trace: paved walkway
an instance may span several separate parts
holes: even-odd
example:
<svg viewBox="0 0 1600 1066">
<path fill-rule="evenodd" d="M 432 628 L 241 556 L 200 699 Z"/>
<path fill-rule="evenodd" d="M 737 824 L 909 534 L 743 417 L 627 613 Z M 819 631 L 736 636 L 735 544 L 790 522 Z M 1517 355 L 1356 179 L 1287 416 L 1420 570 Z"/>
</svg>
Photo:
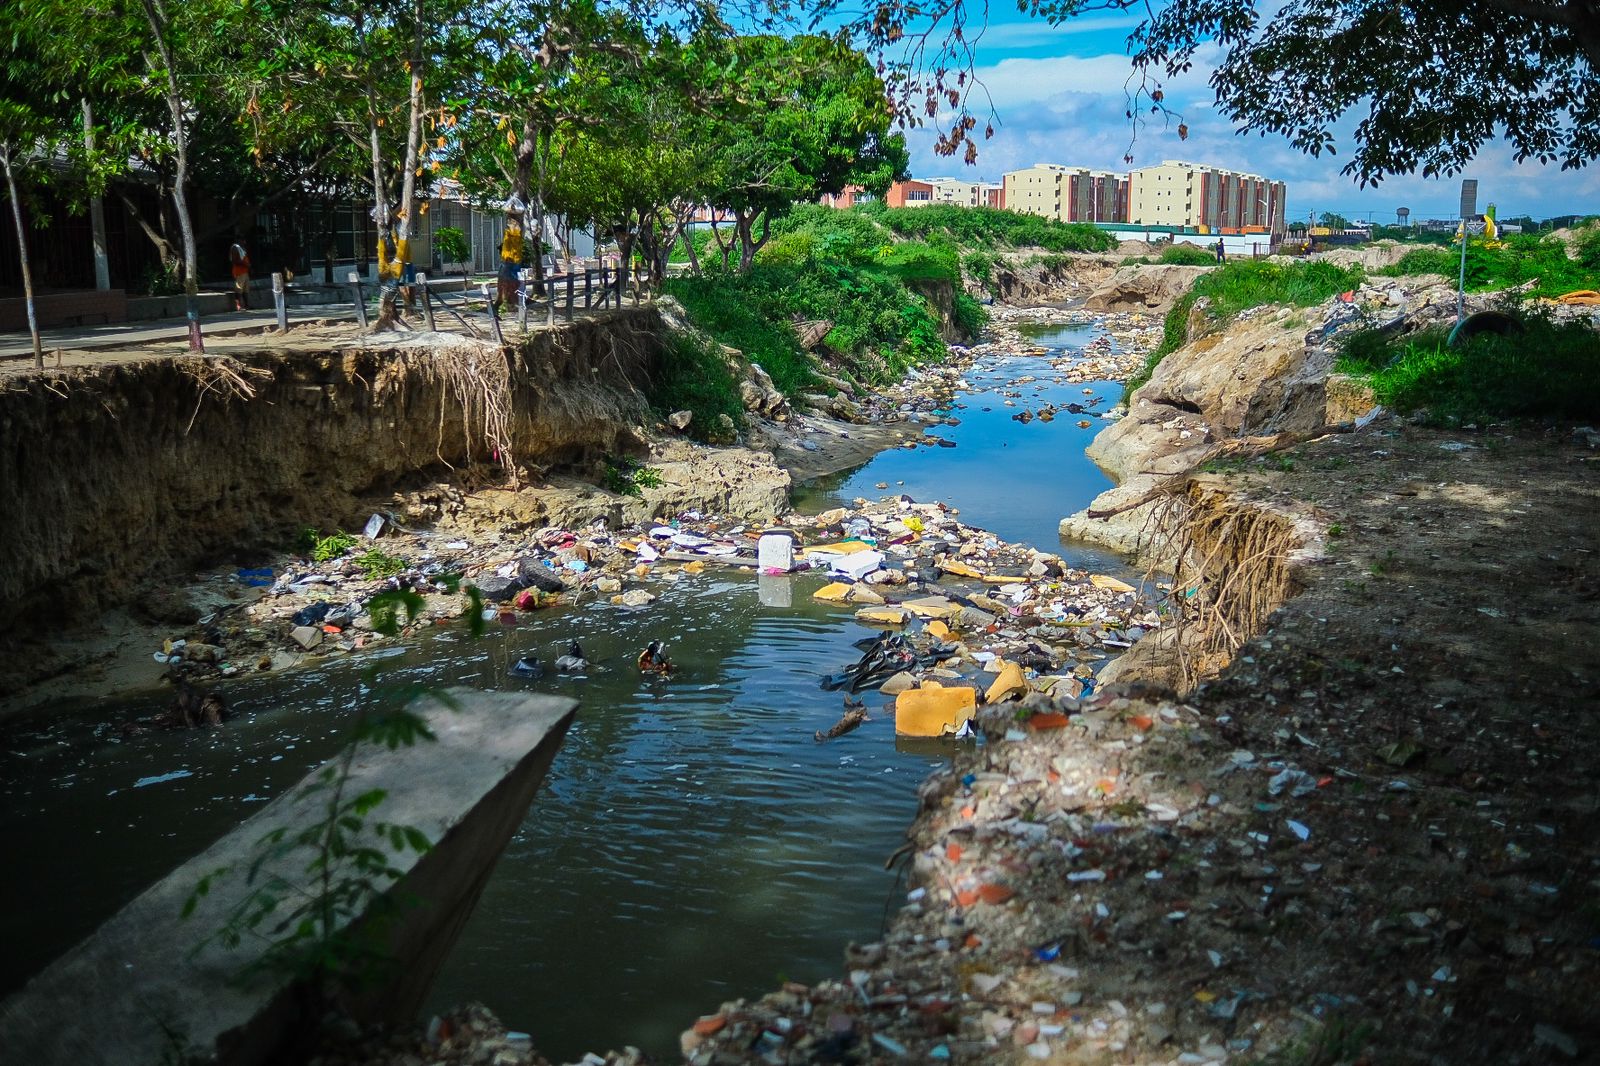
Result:
<svg viewBox="0 0 1600 1066">
<path fill-rule="evenodd" d="M 47 360 L 57 349 L 67 351 L 131 346 L 184 340 L 187 336 L 187 321 L 182 317 L 141 322 L 122 322 L 90 326 L 50 328 L 40 331 Z M 230 312 L 201 317 L 202 332 L 208 336 L 260 330 L 276 325 L 276 313 L 271 309 L 263 311 Z M 289 310 L 289 323 L 328 319 L 349 320 L 354 319 L 354 310 L 349 304 L 299 306 Z M 28 332 L 0 334 L 0 360 L 32 357 L 32 347 Z"/>
</svg>

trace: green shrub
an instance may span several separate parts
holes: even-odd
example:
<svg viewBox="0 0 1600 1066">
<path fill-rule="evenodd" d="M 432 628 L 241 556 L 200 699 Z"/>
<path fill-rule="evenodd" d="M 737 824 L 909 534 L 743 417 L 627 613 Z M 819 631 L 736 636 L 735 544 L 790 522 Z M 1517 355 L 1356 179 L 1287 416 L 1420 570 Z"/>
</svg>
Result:
<svg viewBox="0 0 1600 1066">
<path fill-rule="evenodd" d="M 1600 225 L 1590 224 L 1578 232 L 1576 261 L 1587 270 L 1600 273 Z"/>
<path fill-rule="evenodd" d="M 1538 315 L 1527 318 L 1525 332 L 1514 336 L 1480 335 L 1451 348 L 1447 343 L 1448 331 L 1442 328 L 1392 343 L 1359 334 L 1346 343 L 1336 368 L 1366 378 L 1379 402 L 1403 412 L 1426 410 L 1430 422 L 1449 425 L 1499 418 L 1554 418 L 1586 420 L 1600 419 L 1600 332 L 1581 322 L 1557 323 Z"/>
<path fill-rule="evenodd" d="M 637 459 L 629 457 L 607 458 L 605 469 L 605 487 L 616 494 L 638 498 L 642 496 L 644 488 L 660 487 L 664 483 L 658 469 L 641 464 Z"/>
<path fill-rule="evenodd" d="M 338 531 L 326 537 L 314 534 L 311 556 L 314 561 L 321 562 L 329 561 L 345 554 L 356 542 L 355 537 L 342 531 Z"/>
<path fill-rule="evenodd" d="M 460 262 L 464 263 L 469 261 L 471 253 L 470 243 L 465 232 L 457 227 L 441 227 L 434 232 L 433 241 L 440 254 L 442 263 Z"/>
<path fill-rule="evenodd" d="M 955 324 L 967 337 L 976 337 L 988 319 L 988 312 L 975 298 L 963 291 L 957 290 L 954 297 L 954 305 L 952 317 Z"/>
<path fill-rule="evenodd" d="M 405 561 L 377 549 L 371 549 L 355 559 L 356 563 L 368 579 L 373 580 L 397 575 L 408 569 Z"/>
<path fill-rule="evenodd" d="M 987 251 L 974 251 L 966 255 L 961 262 L 967 276 L 987 288 L 991 285 L 995 268 L 998 264 L 998 257 Z"/>
<path fill-rule="evenodd" d="M 727 415 L 736 428 L 744 425 L 744 410 L 734 372 L 720 353 L 696 338 L 685 334 L 673 333 L 667 339 L 647 395 L 652 408 L 662 417 L 686 409 L 693 415 L 686 431 L 692 438 L 704 441 L 720 434 L 721 415 Z"/>
<path fill-rule="evenodd" d="M 1158 259 L 1160 264 L 1177 265 L 1207 266 L 1215 264 L 1215 254 L 1188 243 L 1175 243 L 1164 249 Z"/>
<path fill-rule="evenodd" d="M 1117 241 L 1110 233 L 1085 223 L 1065 223 L 1041 217 L 985 207 L 965 207 L 949 203 L 913 208 L 879 208 L 865 212 L 902 237 L 926 238 L 939 233 L 965 248 L 1020 247 L 1032 246 L 1058 252 L 1107 252 L 1115 249 Z"/>
</svg>

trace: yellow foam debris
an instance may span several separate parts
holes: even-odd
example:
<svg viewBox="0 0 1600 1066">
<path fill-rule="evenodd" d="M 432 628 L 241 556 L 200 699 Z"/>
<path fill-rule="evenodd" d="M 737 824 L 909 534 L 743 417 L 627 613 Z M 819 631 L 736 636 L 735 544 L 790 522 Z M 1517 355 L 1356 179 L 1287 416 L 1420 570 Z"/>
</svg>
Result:
<svg viewBox="0 0 1600 1066">
<path fill-rule="evenodd" d="M 943 640 L 948 639 L 951 635 L 951 631 L 947 625 L 943 621 L 935 619 L 927 623 L 926 627 L 926 631 L 937 639 Z"/>
<path fill-rule="evenodd" d="M 1020 665 L 1002 660 L 998 660 L 999 668 L 998 676 L 985 694 L 985 704 L 992 704 L 1014 697 L 1019 697 L 1029 692 L 1029 686 Z"/>
<path fill-rule="evenodd" d="M 956 618 L 960 615 L 962 607 L 946 598 L 937 596 L 930 596 L 902 602 L 901 606 L 911 613 L 921 617 L 948 620 Z"/>
<path fill-rule="evenodd" d="M 906 611 L 897 607 L 865 607 L 856 612 L 855 618 L 860 621 L 878 624 L 901 625 L 906 621 L 907 615 Z"/>
<path fill-rule="evenodd" d="M 834 582 L 824 586 L 813 593 L 813 598 L 830 602 L 844 602 L 852 586 L 841 582 Z"/>
<path fill-rule="evenodd" d="M 971 720 L 976 711 L 976 691 L 967 687 L 945 688 L 932 680 L 924 681 L 920 688 L 903 691 L 895 699 L 895 726 L 897 735 L 935 737 L 958 732 L 965 723 Z"/>
<path fill-rule="evenodd" d="M 706 568 L 705 562 L 697 560 L 683 565 L 682 570 L 687 573 L 694 574 L 699 574 L 704 572 Z"/>
<path fill-rule="evenodd" d="M 1100 574 L 1090 574 L 1089 579 L 1091 584 L 1098 588 L 1118 592 L 1135 592 L 1134 586 L 1115 578 Z"/>
<path fill-rule="evenodd" d="M 872 546 L 858 540 L 850 540 L 829 544 L 814 545 L 807 547 L 802 551 L 802 555 L 850 555 L 865 551 L 874 550 Z"/>
<path fill-rule="evenodd" d="M 947 560 L 939 564 L 940 571 L 952 575 L 977 579 L 981 579 L 985 576 L 978 570 L 958 560 Z"/>
</svg>

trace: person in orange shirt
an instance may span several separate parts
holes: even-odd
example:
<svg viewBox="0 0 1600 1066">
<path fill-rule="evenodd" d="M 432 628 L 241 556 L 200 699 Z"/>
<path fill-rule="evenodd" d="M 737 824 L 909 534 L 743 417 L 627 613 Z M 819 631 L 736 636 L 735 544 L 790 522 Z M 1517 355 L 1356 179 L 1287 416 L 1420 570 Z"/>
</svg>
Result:
<svg viewBox="0 0 1600 1066">
<path fill-rule="evenodd" d="M 250 261 L 242 234 L 237 232 L 229 251 L 234 293 L 234 301 L 235 309 L 241 311 L 249 309 L 248 296 L 250 273 Z"/>
</svg>

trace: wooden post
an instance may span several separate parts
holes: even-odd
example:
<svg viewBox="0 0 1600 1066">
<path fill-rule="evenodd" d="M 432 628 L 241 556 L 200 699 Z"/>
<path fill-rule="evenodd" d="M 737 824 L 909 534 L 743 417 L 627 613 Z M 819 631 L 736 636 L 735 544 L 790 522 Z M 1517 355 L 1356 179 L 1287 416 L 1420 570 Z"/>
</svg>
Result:
<svg viewBox="0 0 1600 1066">
<path fill-rule="evenodd" d="M 364 332 L 368 327 L 368 317 L 364 294 L 362 290 L 361 279 L 359 272 L 351 271 L 346 279 L 353 289 L 355 306 L 359 326 Z"/>
<path fill-rule="evenodd" d="M 421 301 L 427 328 L 431 332 L 436 331 L 436 325 L 430 297 L 427 274 L 419 272 L 415 276 L 415 281 L 420 291 Z"/>
<path fill-rule="evenodd" d="M 575 278 L 570 268 L 566 275 L 566 284 L 565 315 L 568 322 L 573 321 L 574 311 L 574 288 Z"/>
<path fill-rule="evenodd" d="M 504 346 L 504 339 L 496 301 L 496 295 L 494 287 L 490 285 L 483 285 L 482 291 L 485 297 L 493 333 L 497 345 Z"/>
<path fill-rule="evenodd" d="M 592 308 L 592 283 L 593 275 L 591 269 L 586 264 L 584 269 L 585 283 L 585 291 L 584 306 L 586 310 Z"/>
<path fill-rule="evenodd" d="M 278 328 L 280 332 L 286 332 L 288 325 L 285 284 L 284 274 L 280 271 L 272 274 L 272 288 Z"/>
<path fill-rule="evenodd" d="M 522 268 L 518 273 L 519 278 L 518 293 L 519 315 L 519 329 L 524 335 L 527 331 L 528 299 L 528 286 L 531 276 L 531 271 Z"/>
</svg>

